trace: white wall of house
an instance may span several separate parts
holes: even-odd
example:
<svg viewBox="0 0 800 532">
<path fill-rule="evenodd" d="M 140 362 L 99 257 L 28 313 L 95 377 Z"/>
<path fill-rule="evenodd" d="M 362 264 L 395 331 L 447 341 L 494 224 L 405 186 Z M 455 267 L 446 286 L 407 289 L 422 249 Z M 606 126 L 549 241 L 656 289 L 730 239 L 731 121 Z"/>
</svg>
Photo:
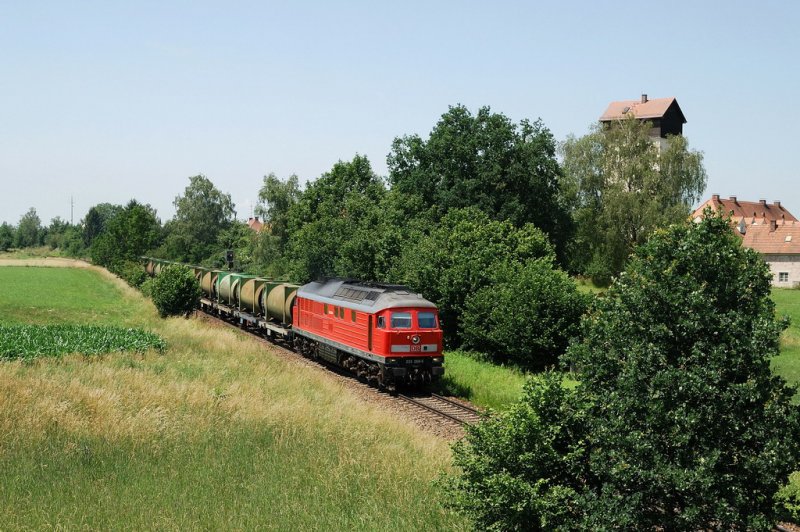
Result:
<svg viewBox="0 0 800 532">
<path fill-rule="evenodd" d="M 785 288 L 792 288 L 800 285 L 800 255 L 795 254 L 791 255 L 764 255 L 765 260 L 769 266 L 773 274 L 773 286 Z M 787 277 L 786 281 L 781 280 L 782 277 Z M 787 274 L 781 277 L 781 273 Z"/>
</svg>

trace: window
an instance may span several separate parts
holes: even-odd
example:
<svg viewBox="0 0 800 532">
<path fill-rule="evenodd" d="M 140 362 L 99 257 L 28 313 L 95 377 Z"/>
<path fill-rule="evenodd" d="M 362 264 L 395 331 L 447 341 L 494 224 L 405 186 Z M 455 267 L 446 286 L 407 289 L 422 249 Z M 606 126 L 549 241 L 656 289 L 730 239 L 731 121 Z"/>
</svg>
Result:
<svg viewBox="0 0 800 532">
<path fill-rule="evenodd" d="M 789 280 L 789 276 L 788 272 L 780 272 L 778 281 L 781 282 L 788 282 Z"/>
<path fill-rule="evenodd" d="M 377 320 L 377 328 L 385 329 L 385 317 L 383 316 L 379 316 Z"/>
<path fill-rule="evenodd" d="M 411 312 L 393 312 L 391 316 L 391 328 L 396 329 L 411 329 Z"/>
<path fill-rule="evenodd" d="M 354 322 L 358 321 L 357 320 L 356 312 L 355 310 L 351 310 L 351 320 Z"/>
<path fill-rule="evenodd" d="M 419 328 L 424 329 L 432 329 L 436 328 L 436 315 L 432 312 L 418 312 L 418 320 Z"/>
</svg>

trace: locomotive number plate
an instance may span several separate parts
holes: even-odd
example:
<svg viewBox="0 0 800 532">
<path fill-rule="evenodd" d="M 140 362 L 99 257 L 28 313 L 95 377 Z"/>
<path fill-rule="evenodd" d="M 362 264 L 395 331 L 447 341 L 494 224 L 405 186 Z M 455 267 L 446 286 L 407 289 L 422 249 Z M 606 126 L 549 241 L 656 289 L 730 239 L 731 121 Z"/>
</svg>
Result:
<svg viewBox="0 0 800 532">
<path fill-rule="evenodd" d="M 411 345 L 410 347 L 410 351 L 413 352 L 421 352 L 421 345 Z"/>
</svg>

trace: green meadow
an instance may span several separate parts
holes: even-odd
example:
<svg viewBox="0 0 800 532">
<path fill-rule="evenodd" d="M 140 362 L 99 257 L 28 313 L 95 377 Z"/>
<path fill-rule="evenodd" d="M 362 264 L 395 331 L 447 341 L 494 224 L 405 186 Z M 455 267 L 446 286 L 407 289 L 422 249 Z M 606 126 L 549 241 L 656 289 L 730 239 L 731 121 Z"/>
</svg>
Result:
<svg viewBox="0 0 800 532">
<path fill-rule="evenodd" d="M 9 530 L 68 529 L 103 529 L 434 530 L 466 529 L 465 521 L 446 510 L 432 481 L 449 468 L 449 444 L 353 396 L 335 377 L 270 355 L 269 347 L 233 329 L 190 319 L 159 320 L 150 302 L 118 280 L 98 269 L 0 267 L 0 324 L 88 324 L 143 328 L 165 339 L 168 349 L 86 356 L 79 355 L 0 362 L 0 529 Z"/>
</svg>

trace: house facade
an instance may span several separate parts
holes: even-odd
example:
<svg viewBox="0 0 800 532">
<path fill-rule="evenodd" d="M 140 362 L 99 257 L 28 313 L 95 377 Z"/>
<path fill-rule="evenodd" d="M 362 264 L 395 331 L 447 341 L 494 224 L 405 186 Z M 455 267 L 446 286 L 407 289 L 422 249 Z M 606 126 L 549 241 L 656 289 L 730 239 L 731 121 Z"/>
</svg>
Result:
<svg viewBox="0 0 800 532">
<path fill-rule="evenodd" d="M 691 216 L 693 220 L 698 221 L 702 218 L 704 210 L 708 208 L 715 212 L 721 212 L 730 216 L 736 232 L 742 239 L 742 245 L 756 251 L 761 254 L 773 274 L 773 287 L 792 288 L 800 286 L 800 222 L 778 200 L 769 205 L 764 199 L 758 202 L 742 201 L 734 196 L 724 200 L 715 194 L 712 198 L 700 205 Z"/>
<path fill-rule="evenodd" d="M 659 148 L 665 149 L 668 135 L 682 135 L 684 125 L 687 121 L 675 97 L 649 99 L 646 94 L 642 94 L 641 100 L 625 100 L 611 102 L 599 120 L 604 127 L 609 127 L 615 122 L 630 117 L 649 122 L 651 127 L 649 134 L 654 140 Z"/>
</svg>

